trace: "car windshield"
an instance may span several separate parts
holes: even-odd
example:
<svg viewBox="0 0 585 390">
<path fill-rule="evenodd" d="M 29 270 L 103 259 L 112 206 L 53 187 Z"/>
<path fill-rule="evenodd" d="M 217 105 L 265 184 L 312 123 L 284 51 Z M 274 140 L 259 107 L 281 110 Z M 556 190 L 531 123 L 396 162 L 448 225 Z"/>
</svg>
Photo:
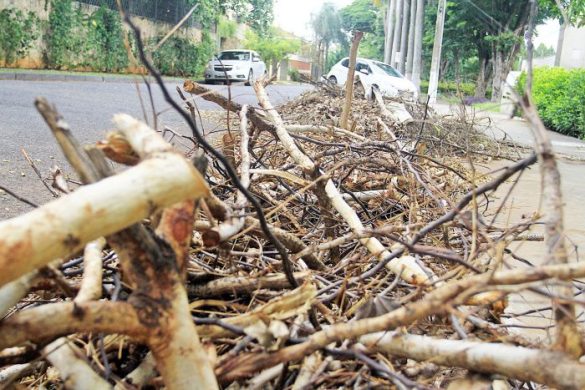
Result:
<svg viewBox="0 0 585 390">
<path fill-rule="evenodd" d="M 221 60 L 233 60 L 248 61 L 250 58 L 250 54 L 249 52 L 241 51 L 226 51 L 228 52 L 224 52 L 220 53 L 219 58 Z"/>
<path fill-rule="evenodd" d="M 376 66 L 384 71 L 384 72 L 390 76 L 399 78 L 403 78 L 403 76 L 396 70 L 391 66 L 387 64 L 379 62 L 373 62 Z"/>
</svg>

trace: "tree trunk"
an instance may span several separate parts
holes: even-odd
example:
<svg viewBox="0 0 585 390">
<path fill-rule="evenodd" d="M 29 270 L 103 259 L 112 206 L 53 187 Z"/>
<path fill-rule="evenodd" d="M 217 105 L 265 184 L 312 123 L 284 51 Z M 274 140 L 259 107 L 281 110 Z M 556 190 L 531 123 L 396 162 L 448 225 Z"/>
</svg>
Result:
<svg viewBox="0 0 585 390">
<path fill-rule="evenodd" d="M 391 57 L 393 49 L 393 42 L 394 32 L 395 18 L 396 0 L 390 0 L 386 17 L 386 21 L 385 25 L 386 29 L 385 41 L 384 54 L 384 62 L 389 64 L 391 60 Z"/>
<path fill-rule="evenodd" d="M 489 73 L 490 73 L 488 68 L 490 64 L 489 53 L 487 50 L 478 47 L 479 69 L 477 78 L 476 82 L 475 97 L 478 98 L 486 98 L 487 87 L 489 79 Z"/>
<path fill-rule="evenodd" d="M 496 48 L 495 51 L 493 66 L 493 80 L 492 87 L 493 89 L 491 102 L 500 102 L 502 97 L 503 85 L 506 80 L 508 75 L 512 68 L 513 64 L 520 49 L 520 44 L 516 42 L 508 52 L 505 52 L 500 49 Z"/>
<path fill-rule="evenodd" d="M 393 41 L 392 45 L 393 49 L 391 53 L 390 65 L 395 66 L 396 64 L 396 54 L 399 49 L 400 44 L 400 40 L 401 34 L 400 36 L 402 21 L 402 5 L 404 0 L 396 0 L 395 21 L 394 26 Z"/>
<path fill-rule="evenodd" d="M 407 59 L 406 66 L 406 77 L 412 81 L 413 69 L 413 59 L 415 39 L 416 14 L 416 8 L 417 0 L 411 0 L 409 32 L 408 37 Z"/>
<path fill-rule="evenodd" d="M 407 40 L 409 32 L 410 16 L 410 4 L 412 0 L 403 0 L 402 17 L 401 37 L 400 52 L 401 53 L 398 68 L 401 73 L 405 72 L 407 52 L 408 48 L 408 40 Z"/>
<path fill-rule="evenodd" d="M 446 9 L 447 5 L 445 0 L 439 0 L 434 42 L 429 83 L 429 88 L 428 93 L 431 103 L 435 103 L 437 98 L 437 94 L 439 75 L 439 70 L 441 57 L 443 34 L 444 25 Z"/>
<path fill-rule="evenodd" d="M 422 70 L 422 45 L 424 30 L 424 14 L 425 0 L 417 0 L 415 30 L 414 42 L 413 59 L 412 81 L 417 87 L 420 91 L 420 81 Z"/>
<path fill-rule="evenodd" d="M 556 67 L 560 66 L 563 49 L 565 32 L 567 27 L 567 24 L 564 20 L 561 24 L 559 32 L 558 40 L 556 49 L 554 66 Z"/>
<path fill-rule="evenodd" d="M 351 109 L 351 105 L 353 97 L 354 83 L 356 61 L 359 45 L 360 42 L 363 36 L 363 32 L 359 31 L 355 31 L 350 52 L 349 61 L 348 77 L 347 78 L 345 88 L 345 100 L 340 121 L 340 127 L 347 130 L 348 129 L 350 113 Z"/>
</svg>

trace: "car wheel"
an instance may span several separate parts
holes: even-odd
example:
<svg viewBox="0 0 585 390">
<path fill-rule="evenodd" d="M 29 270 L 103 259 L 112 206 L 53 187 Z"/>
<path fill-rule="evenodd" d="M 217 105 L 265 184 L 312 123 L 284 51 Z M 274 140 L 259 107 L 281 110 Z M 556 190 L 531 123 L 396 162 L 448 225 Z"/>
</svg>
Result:
<svg viewBox="0 0 585 390">
<path fill-rule="evenodd" d="M 245 83 L 246 86 L 250 86 L 253 81 L 253 71 L 251 68 L 248 75 L 248 78 L 246 82 Z"/>
<path fill-rule="evenodd" d="M 374 91 L 376 91 L 380 92 L 379 86 L 375 84 L 371 86 L 371 94 L 369 98 L 372 100 L 375 100 L 375 95 Z"/>
<path fill-rule="evenodd" d="M 329 79 L 330 82 L 334 84 L 337 84 L 337 78 L 334 76 L 330 76 Z"/>
</svg>

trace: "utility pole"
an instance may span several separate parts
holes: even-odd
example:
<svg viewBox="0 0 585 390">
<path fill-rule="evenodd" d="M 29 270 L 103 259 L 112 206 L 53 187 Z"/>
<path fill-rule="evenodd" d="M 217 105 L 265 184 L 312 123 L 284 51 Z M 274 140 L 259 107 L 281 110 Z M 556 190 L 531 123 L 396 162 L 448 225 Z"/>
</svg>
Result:
<svg viewBox="0 0 585 390">
<path fill-rule="evenodd" d="M 412 81 L 420 92 L 420 81 L 422 69 L 422 45 L 424 30 L 424 16 L 425 0 L 417 0 L 414 42 L 413 58 Z"/>
<path fill-rule="evenodd" d="M 428 94 L 430 103 L 436 103 L 439 76 L 439 72 L 441 56 L 443 36 L 444 25 L 447 3 L 446 5 L 446 0 L 439 0 L 434 42 L 431 65 Z"/>
<path fill-rule="evenodd" d="M 386 22 L 386 31 L 384 53 L 384 62 L 389 64 L 391 60 L 391 56 L 393 51 L 393 44 L 394 28 L 395 20 L 396 0 L 389 0 Z"/>
</svg>

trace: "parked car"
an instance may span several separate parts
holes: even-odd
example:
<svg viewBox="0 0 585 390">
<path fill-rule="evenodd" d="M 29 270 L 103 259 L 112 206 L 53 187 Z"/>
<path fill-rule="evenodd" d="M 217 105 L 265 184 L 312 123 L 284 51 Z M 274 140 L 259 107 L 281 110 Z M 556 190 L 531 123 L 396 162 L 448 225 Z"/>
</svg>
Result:
<svg viewBox="0 0 585 390">
<path fill-rule="evenodd" d="M 227 50 L 220 53 L 212 60 L 208 64 L 205 70 L 205 81 L 209 83 L 219 81 L 223 82 L 242 81 L 249 85 L 258 78 L 264 76 L 266 72 L 266 66 L 256 51 L 243 50 Z"/>
<path fill-rule="evenodd" d="M 391 97 L 400 97 L 412 100 L 418 99 L 418 91 L 415 85 L 398 72 L 396 69 L 389 65 L 378 61 L 368 59 L 358 58 L 356 62 L 356 73 L 361 79 L 366 89 L 366 95 L 371 96 L 372 88 L 377 88 L 384 96 Z M 332 67 L 326 78 L 332 82 L 342 86 L 346 83 L 349 66 L 349 58 L 344 58 Z"/>
</svg>

